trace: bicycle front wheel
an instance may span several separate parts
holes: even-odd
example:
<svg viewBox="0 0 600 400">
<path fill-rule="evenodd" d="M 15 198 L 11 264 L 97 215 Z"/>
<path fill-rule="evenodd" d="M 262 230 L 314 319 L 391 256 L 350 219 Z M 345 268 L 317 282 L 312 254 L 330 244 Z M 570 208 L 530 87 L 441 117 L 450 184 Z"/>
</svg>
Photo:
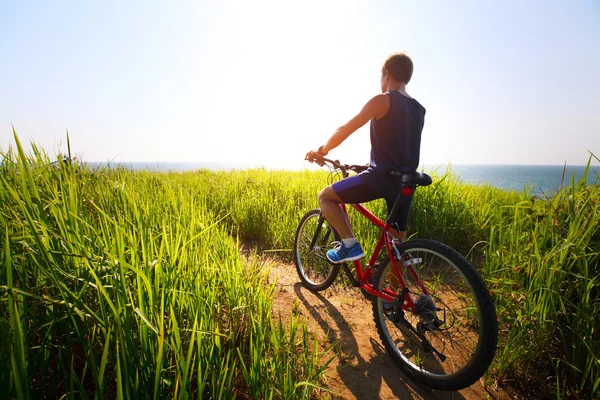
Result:
<svg viewBox="0 0 600 400">
<path fill-rule="evenodd" d="M 380 291 L 384 289 L 397 293 L 397 301 L 390 303 L 379 298 L 373 303 L 374 317 L 379 335 L 387 351 L 401 370 L 411 378 L 431 388 L 441 390 L 458 390 L 470 386 L 484 374 L 493 360 L 497 343 L 497 323 L 495 309 L 489 293 L 483 281 L 470 263 L 456 251 L 441 243 L 429 240 L 414 240 L 403 243 L 399 248 L 402 255 L 397 262 L 398 270 L 393 270 L 390 260 L 380 268 L 376 277 L 376 288 Z M 403 291 L 414 301 L 414 309 L 402 311 L 400 307 L 405 299 L 397 277 L 401 273 L 407 289 Z"/>
<path fill-rule="evenodd" d="M 340 266 L 331 264 L 326 258 L 326 254 L 332 241 L 339 240 L 337 233 L 328 223 L 323 217 L 319 209 L 315 209 L 307 213 L 302 219 L 297 229 L 294 248 L 295 254 L 295 263 L 298 274 L 305 287 L 314 292 L 321 291 L 331 286 L 338 274 Z"/>
</svg>

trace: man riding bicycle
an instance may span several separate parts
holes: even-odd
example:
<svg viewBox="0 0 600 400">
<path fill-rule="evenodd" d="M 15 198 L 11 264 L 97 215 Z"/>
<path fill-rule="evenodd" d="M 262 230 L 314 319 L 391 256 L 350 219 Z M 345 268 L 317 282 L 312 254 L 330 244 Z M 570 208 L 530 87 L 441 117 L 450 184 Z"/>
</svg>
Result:
<svg viewBox="0 0 600 400">
<path fill-rule="evenodd" d="M 371 150 L 369 168 L 360 174 L 344 179 L 326 187 L 319 194 L 319 204 L 323 215 L 338 233 L 342 239 L 341 244 L 334 249 L 328 251 L 326 255 L 329 261 L 336 264 L 352 261 L 364 258 L 362 247 L 352 232 L 349 222 L 339 204 L 362 203 L 381 198 L 385 198 L 389 215 L 396 200 L 400 185 L 397 179 L 389 173 L 393 171 L 410 172 L 416 171 L 419 163 L 421 136 L 424 123 L 425 109 L 418 101 L 408 95 L 405 88 L 413 74 L 413 61 L 404 53 L 397 53 L 388 57 L 382 66 L 381 77 L 381 93 L 369 100 L 360 112 L 346 124 L 338 128 L 325 145 L 320 146 L 316 152 L 311 151 L 307 153 L 306 158 L 311 160 L 315 155 L 324 156 L 337 147 L 354 132 L 371 120 L 370 131 Z M 403 196 L 401 205 L 392 224 L 395 228 L 393 232 L 397 238 L 405 240 L 408 217 L 412 200 L 411 196 Z"/>
</svg>

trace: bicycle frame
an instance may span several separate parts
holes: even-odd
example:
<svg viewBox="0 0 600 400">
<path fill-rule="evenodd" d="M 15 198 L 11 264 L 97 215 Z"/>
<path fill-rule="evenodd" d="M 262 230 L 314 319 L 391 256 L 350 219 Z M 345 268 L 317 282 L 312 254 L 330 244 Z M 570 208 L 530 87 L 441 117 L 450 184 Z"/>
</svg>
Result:
<svg viewBox="0 0 600 400">
<path fill-rule="evenodd" d="M 365 269 L 361 260 L 354 261 L 356 277 L 349 270 L 346 263 L 342 264 L 344 271 L 355 286 L 359 287 L 372 295 L 383 299 L 389 302 L 397 302 L 401 309 L 411 312 L 415 312 L 415 306 L 410 296 L 407 295 L 409 291 L 400 272 L 395 254 L 402 260 L 404 268 L 410 270 L 417 284 L 425 295 L 430 294 L 413 267 L 409 259 L 401 253 L 397 246 L 398 240 L 401 244 L 401 240 L 394 238 L 389 221 L 385 223 L 376 216 L 362 204 L 349 204 L 381 231 L 377 244 Z M 375 289 L 369 281 L 374 273 L 373 267 L 376 263 L 384 245 L 392 265 L 392 270 L 395 274 L 402 289 L 397 293 L 385 288 L 381 291 Z M 343 178 L 349 177 L 348 170 L 357 172 L 356 167 L 363 169 L 362 166 L 343 165 L 336 161 L 327 159 L 317 154 L 313 154 L 306 158 L 311 162 L 316 162 L 320 165 L 327 163 L 341 171 Z M 395 214 L 400 196 L 413 196 L 416 187 L 402 184 L 398 197 L 391 213 Z M 322 225 L 323 217 L 321 213 L 316 231 L 310 246 L 312 250 Z M 343 211 L 351 226 L 346 204 L 343 203 L 339 205 Z"/>
<path fill-rule="evenodd" d="M 345 265 L 345 271 L 351 280 L 355 281 L 356 285 L 374 296 L 379 297 L 389 302 L 395 302 L 397 293 L 384 288 L 383 291 L 375 290 L 372 284 L 368 282 L 370 278 L 374 273 L 373 268 L 384 246 L 384 245 L 391 261 L 393 270 L 403 290 L 399 294 L 405 293 L 402 301 L 401 308 L 411 312 L 415 312 L 415 307 L 411 297 L 405 295 L 407 292 L 405 283 L 398 267 L 398 261 L 394 255 L 394 250 L 400 255 L 396 242 L 399 239 L 395 239 L 390 229 L 392 224 L 383 222 L 362 204 L 349 204 L 374 225 L 381 230 L 381 234 L 367 265 L 363 268 L 362 260 L 353 261 L 356 273 L 355 279 Z M 404 267 L 410 271 L 418 284 L 425 294 L 429 294 L 418 275 L 410 263 L 404 263 Z M 346 203 L 340 205 L 349 221 Z"/>
<path fill-rule="evenodd" d="M 497 343 L 497 325 L 494 305 L 484 282 L 468 260 L 448 246 L 430 239 L 420 239 L 404 242 L 394 236 L 399 228 L 394 223 L 407 199 L 413 196 L 416 188 L 431 185 L 432 179 L 426 173 L 398 171 L 386 172 L 398 180 L 387 184 L 399 189 L 394 205 L 389 209 L 392 199 L 386 197 L 388 213 L 385 223 L 362 204 L 339 203 L 340 209 L 347 219 L 346 223 L 351 226 L 348 205 L 381 231 L 377 242 L 366 264 L 359 260 L 353 262 L 355 273 L 350 270 L 349 263 L 327 265 L 328 254 L 324 254 L 332 235 L 336 241 L 342 239 L 334 226 L 327 223 L 322 211 L 312 210 L 306 213 L 298 226 L 294 246 L 297 272 L 303 284 L 312 292 L 319 292 L 331 286 L 342 268 L 354 287 L 359 287 L 368 300 L 372 301 L 375 324 L 385 349 L 395 362 L 407 375 L 432 388 L 443 390 L 458 390 L 469 386 L 481 378 L 493 359 Z M 326 164 L 330 169 L 329 184 L 336 179 L 338 170 L 345 179 L 352 172 L 359 174 L 369 168 L 359 165 L 349 165 L 328 159 L 317 153 L 309 152 L 306 159 L 322 166 Z M 432 282 L 430 291 L 425 288 L 425 282 Z M 390 257 L 379 258 L 384 250 Z M 315 230 L 314 217 L 318 217 Z"/>
</svg>

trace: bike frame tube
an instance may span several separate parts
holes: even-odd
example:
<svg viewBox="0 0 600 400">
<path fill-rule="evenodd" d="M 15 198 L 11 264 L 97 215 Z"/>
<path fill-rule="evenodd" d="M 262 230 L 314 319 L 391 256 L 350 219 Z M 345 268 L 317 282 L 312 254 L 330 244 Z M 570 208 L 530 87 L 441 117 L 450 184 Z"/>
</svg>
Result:
<svg viewBox="0 0 600 400">
<path fill-rule="evenodd" d="M 392 234 L 390 230 L 391 225 L 382 221 L 362 204 L 349 204 L 355 209 L 375 226 L 382 231 L 372 255 L 367 266 L 372 267 L 376 262 L 385 244 L 385 248 L 390 256 L 390 261 L 402 288 L 407 287 L 399 270 L 395 257 L 391 256 L 393 253 L 391 240 Z M 382 292 L 373 288 L 373 284 L 367 283 L 374 271 L 369 268 L 365 273 L 361 259 L 354 262 L 356 277 L 360 287 L 374 296 L 379 297 L 387 301 L 392 302 L 396 299 L 397 293 L 384 288 Z M 402 309 L 415 312 L 414 304 L 410 296 L 406 296 L 402 303 Z M 417 282 L 422 289 L 425 290 L 412 265 L 407 266 L 413 275 L 417 277 Z M 346 204 L 340 204 L 341 209 L 343 210 L 350 224 Z"/>
<path fill-rule="evenodd" d="M 402 288 L 407 288 L 398 268 L 397 261 L 393 255 L 392 242 L 391 224 L 383 222 L 362 204 L 360 203 L 350 205 L 366 218 L 381 231 L 380 237 L 367 266 L 368 267 L 374 266 L 385 244 L 386 250 L 390 256 L 390 261 Z M 397 293 L 384 288 L 382 292 L 374 289 L 372 284 L 367 282 L 373 273 L 372 268 L 367 268 L 366 273 L 360 259 L 354 262 L 357 281 L 362 289 L 375 296 L 391 302 L 396 301 Z M 415 311 L 414 304 L 410 296 L 405 295 L 400 308 L 413 312 Z M 427 292 L 412 265 L 404 267 L 410 269 L 418 284 L 427 295 Z M 340 207 L 343 211 L 351 228 L 352 228 L 347 209 L 346 204 L 341 203 Z M 331 160 L 323 159 L 339 169 L 340 164 Z M 342 167 L 342 174 L 344 178 L 349 176 L 348 171 Z M 315 244 L 311 243 L 311 247 Z"/>
</svg>

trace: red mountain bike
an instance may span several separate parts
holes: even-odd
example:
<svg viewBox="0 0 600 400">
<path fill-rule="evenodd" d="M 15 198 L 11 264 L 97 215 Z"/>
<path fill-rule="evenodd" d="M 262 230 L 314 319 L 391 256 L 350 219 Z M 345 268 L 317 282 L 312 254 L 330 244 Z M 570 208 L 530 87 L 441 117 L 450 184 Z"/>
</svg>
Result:
<svg viewBox="0 0 600 400">
<path fill-rule="evenodd" d="M 358 287 L 373 304 L 373 312 L 377 330 L 386 350 L 400 369 L 411 378 L 431 388 L 441 390 L 457 390 L 470 386 L 484 374 L 493 360 L 497 344 L 497 320 L 494 306 L 485 283 L 468 260 L 447 245 L 431 240 L 420 239 L 404 241 L 394 238 L 389 227 L 402 196 L 412 196 L 418 186 L 428 186 L 432 181 L 428 175 L 416 172 L 408 173 L 394 172 L 402 185 L 397 200 L 386 222 L 381 221 L 362 204 L 350 205 L 382 232 L 367 265 L 363 266 L 361 261 L 354 261 L 354 274 L 346 264 L 336 265 L 329 263 L 325 255 L 333 240 L 340 240 L 339 236 L 317 209 L 308 212 L 302 219 L 297 229 L 295 241 L 295 261 L 298 274 L 305 287 L 314 292 L 326 289 L 334 282 L 341 268 L 345 271 L 353 286 Z M 359 173 L 365 170 L 365 166 L 347 165 L 321 157 L 308 160 L 329 167 L 332 172 L 340 172 L 346 178 L 350 171 Z M 341 204 L 342 209 L 347 213 L 346 204 Z"/>
</svg>

